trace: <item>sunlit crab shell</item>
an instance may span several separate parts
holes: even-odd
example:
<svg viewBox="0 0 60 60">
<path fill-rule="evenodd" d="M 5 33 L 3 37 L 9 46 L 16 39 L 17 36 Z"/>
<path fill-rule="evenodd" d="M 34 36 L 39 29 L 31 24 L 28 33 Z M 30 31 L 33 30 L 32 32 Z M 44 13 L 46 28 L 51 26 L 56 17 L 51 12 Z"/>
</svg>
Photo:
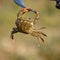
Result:
<svg viewBox="0 0 60 60">
<path fill-rule="evenodd" d="M 29 33 L 31 28 L 32 28 L 33 24 L 34 23 L 30 20 L 28 19 L 20 19 L 20 18 L 15 21 L 17 22 L 15 22 L 17 27 L 19 31 L 21 31 L 25 33 Z"/>
</svg>

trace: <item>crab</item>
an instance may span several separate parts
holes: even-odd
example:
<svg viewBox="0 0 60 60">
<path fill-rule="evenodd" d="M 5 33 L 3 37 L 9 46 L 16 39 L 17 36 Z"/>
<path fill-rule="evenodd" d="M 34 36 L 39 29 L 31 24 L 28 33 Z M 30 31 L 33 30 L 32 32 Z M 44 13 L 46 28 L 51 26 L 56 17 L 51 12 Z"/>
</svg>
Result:
<svg viewBox="0 0 60 60">
<path fill-rule="evenodd" d="M 42 42 L 44 42 L 44 40 L 41 35 L 45 36 L 46 37 L 48 36 L 44 33 L 37 30 L 44 29 L 46 27 L 41 27 L 40 29 L 40 27 L 36 29 L 33 29 L 33 27 L 36 23 L 39 18 L 39 14 L 36 13 L 38 12 L 34 12 L 36 15 L 33 21 L 32 22 L 31 18 L 24 18 L 20 16 L 22 15 L 26 12 L 24 12 L 21 10 L 18 14 L 16 21 L 15 20 L 16 27 L 14 27 L 11 33 L 11 39 L 14 39 L 14 34 L 18 32 L 21 32 L 25 34 L 29 34 L 32 35 L 32 36 L 37 38 L 37 39 L 39 43 L 41 38 Z"/>
</svg>

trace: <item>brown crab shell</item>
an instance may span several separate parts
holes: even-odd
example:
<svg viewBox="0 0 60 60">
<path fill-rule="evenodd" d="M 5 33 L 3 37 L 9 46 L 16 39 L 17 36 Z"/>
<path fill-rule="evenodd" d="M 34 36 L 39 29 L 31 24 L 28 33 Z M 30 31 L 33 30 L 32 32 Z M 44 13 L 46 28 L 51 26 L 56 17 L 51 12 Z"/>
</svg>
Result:
<svg viewBox="0 0 60 60">
<path fill-rule="evenodd" d="M 16 25 L 19 31 L 21 31 L 25 33 L 29 33 L 33 25 L 33 22 L 31 20 L 27 19 L 17 19 L 15 23 L 16 23 Z"/>
</svg>

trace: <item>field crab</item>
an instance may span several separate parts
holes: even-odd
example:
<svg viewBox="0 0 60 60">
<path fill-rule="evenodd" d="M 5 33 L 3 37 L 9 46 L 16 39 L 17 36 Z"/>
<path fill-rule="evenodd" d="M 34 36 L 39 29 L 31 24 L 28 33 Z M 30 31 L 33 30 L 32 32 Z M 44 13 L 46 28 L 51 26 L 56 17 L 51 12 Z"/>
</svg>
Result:
<svg viewBox="0 0 60 60">
<path fill-rule="evenodd" d="M 35 17 L 33 21 L 32 22 L 31 18 L 23 18 L 22 15 L 26 12 L 23 12 L 22 10 L 18 13 L 17 18 L 15 22 L 16 26 L 16 28 L 15 26 L 11 32 L 11 39 L 14 39 L 14 36 L 13 35 L 18 32 L 21 32 L 25 34 L 31 34 L 32 36 L 37 38 L 37 39 L 39 43 L 41 38 L 42 42 L 44 42 L 44 40 L 41 35 L 45 36 L 46 37 L 48 36 L 44 33 L 37 30 L 42 29 L 46 28 L 44 27 L 42 27 L 37 29 L 33 29 L 33 24 L 34 26 L 39 19 L 39 13 L 37 12 L 33 12 L 35 13 Z"/>
</svg>

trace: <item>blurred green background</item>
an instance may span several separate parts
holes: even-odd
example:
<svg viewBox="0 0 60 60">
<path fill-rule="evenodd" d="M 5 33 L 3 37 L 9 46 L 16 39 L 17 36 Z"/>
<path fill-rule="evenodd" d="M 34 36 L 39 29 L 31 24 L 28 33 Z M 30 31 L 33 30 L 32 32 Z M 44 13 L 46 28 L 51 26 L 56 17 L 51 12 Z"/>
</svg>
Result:
<svg viewBox="0 0 60 60">
<path fill-rule="evenodd" d="M 28 34 L 29 35 L 26 35 L 22 33 L 18 33 L 14 35 L 15 39 L 12 41 L 10 37 L 10 34 L 12 30 L 12 27 L 16 26 L 15 25 L 16 16 L 19 10 L 22 9 L 22 8 L 16 5 L 13 1 L 14 0 L 0 0 L 0 60 L 60 60 L 60 10 L 56 9 L 55 6 L 55 2 L 53 2 L 46 0 L 36 0 L 38 1 L 34 0 L 25 0 L 25 4 L 34 9 L 41 12 L 39 21 L 37 23 L 35 26 L 35 29 L 38 25 L 38 27 L 42 27 L 43 26 L 48 27 L 44 30 L 40 30 L 42 31 L 48 35 L 48 36 L 46 39 L 44 36 L 45 42 L 46 43 L 42 43 L 42 40 L 39 47 L 37 46 L 38 44 L 37 40 L 35 39 L 37 38 L 35 38 Z M 28 17 L 30 17 L 34 14 L 29 14 Z"/>
</svg>

